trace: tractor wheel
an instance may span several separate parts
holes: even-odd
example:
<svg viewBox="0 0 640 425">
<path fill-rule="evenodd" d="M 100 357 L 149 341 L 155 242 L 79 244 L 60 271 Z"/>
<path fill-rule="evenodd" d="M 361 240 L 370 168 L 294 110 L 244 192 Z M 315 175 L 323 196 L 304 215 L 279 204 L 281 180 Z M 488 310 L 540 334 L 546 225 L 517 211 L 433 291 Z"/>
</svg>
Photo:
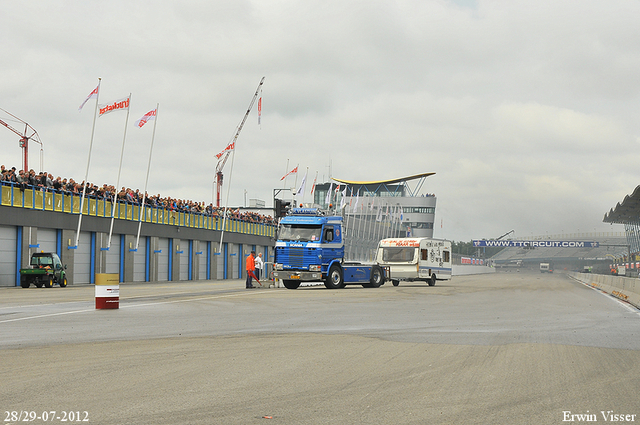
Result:
<svg viewBox="0 0 640 425">
<path fill-rule="evenodd" d="M 20 281 L 20 286 L 23 288 L 29 288 L 30 284 L 30 283 L 27 277 L 25 276 L 21 276 Z"/>
</svg>

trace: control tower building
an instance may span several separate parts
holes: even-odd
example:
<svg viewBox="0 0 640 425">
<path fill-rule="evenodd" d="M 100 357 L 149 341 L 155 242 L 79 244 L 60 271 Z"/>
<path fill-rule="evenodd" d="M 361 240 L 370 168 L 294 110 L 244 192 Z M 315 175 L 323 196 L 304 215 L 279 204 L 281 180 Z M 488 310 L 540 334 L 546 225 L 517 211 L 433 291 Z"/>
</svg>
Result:
<svg viewBox="0 0 640 425">
<path fill-rule="evenodd" d="M 425 179 L 436 173 L 430 172 L 395 179 L 376 181 L 354 181 L 332 178 L 332 181 L 316 185 L 314 191 L 314 203 L 325 209 L 333 209 L 338 215 L 343 215 L 349 242 L 359 246 L 345 246 L 348 259 L 365 260 L 372 258 L 378 240 L 389 237 L 433 237 L 436 203 L 436 195 L 421 192 Z"/>
</svg>

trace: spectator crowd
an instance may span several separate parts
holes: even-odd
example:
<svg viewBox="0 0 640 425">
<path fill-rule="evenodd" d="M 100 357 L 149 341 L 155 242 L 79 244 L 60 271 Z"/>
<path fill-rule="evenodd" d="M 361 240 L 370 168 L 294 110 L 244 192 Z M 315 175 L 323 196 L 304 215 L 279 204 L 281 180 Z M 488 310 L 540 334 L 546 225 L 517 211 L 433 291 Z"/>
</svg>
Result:
<svg viewBox="0 0 640 425">
<path fill-rule="evenodd" d="M 133 205 L 140 205 L 144 202 L 146 206 L 164 209 L 169 211 L 184 212 L 202 214 L 211 217 L 223 217 L 224 208 L 215 206 L 211 203 L 205 207 L 205 201 L 201 202 L 163 197 L 159 194 L 155 195 L 143 194 L 138 190 L 122 187 L 118 192 L 113 185 L 104 184 L 100 186 L 88 182 L 84 196 L 100 200 L 112 200 L 115 194 L 118 202 L 127 203 Z M 28 171 L 20 170 L 16 172 L 15 166 L 9 169 L 0 164 L 0 183 L 13 185 L 18 187 L 22 190 L 29 188 L 38 190 L 56 192 L 65 194 L 82 196 L 84 182 L 78 183 L 71 178 L 54 177 L 49 173 L 43 172 L 37 173 L 32 169 Z M 277 224 L 276 220 L 272 217 L 253 212 L 243 212 L 238 209 L 226 208 L 227 218 L 235 219 L 247 222 L 266 224 Z"/>
</svg>

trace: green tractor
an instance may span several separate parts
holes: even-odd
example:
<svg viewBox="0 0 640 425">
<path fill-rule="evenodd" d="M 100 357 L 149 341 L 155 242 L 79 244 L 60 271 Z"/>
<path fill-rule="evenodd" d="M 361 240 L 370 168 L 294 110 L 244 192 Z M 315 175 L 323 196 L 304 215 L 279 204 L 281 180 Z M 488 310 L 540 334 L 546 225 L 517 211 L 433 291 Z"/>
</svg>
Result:
<svg viewBox="0 0 640 425">
<path fill-rule="evenodd" d="M 63 265 L 57 254 L 40 252 L 32 255 L 30 262 L 30 268 L 26 268 L 20 269 L 20 284 L 22 288 L 28 288 L 32 284 L 39 288 L 44 287 L 49 288 L 56 284 L 62 287 L 67 287 L 66 265 Z"/>
</svg>

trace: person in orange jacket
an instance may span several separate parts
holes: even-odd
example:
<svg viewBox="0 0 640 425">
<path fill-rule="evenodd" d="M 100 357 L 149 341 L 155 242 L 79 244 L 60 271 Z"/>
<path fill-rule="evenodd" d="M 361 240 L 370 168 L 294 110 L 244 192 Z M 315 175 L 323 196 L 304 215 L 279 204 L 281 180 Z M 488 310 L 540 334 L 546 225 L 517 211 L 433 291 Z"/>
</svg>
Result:
<svg viewBox="0 0 640 425">
<path fill-rule="evenodd" d="M 246 264 L 247 277 L 246 280 L 246 289 L 256 288 L 252 284 L 252 276 L 255 271 L 255 251 L 251 251 L 250 255 L 248 257 L 247 255 Z"/>
</svg>

